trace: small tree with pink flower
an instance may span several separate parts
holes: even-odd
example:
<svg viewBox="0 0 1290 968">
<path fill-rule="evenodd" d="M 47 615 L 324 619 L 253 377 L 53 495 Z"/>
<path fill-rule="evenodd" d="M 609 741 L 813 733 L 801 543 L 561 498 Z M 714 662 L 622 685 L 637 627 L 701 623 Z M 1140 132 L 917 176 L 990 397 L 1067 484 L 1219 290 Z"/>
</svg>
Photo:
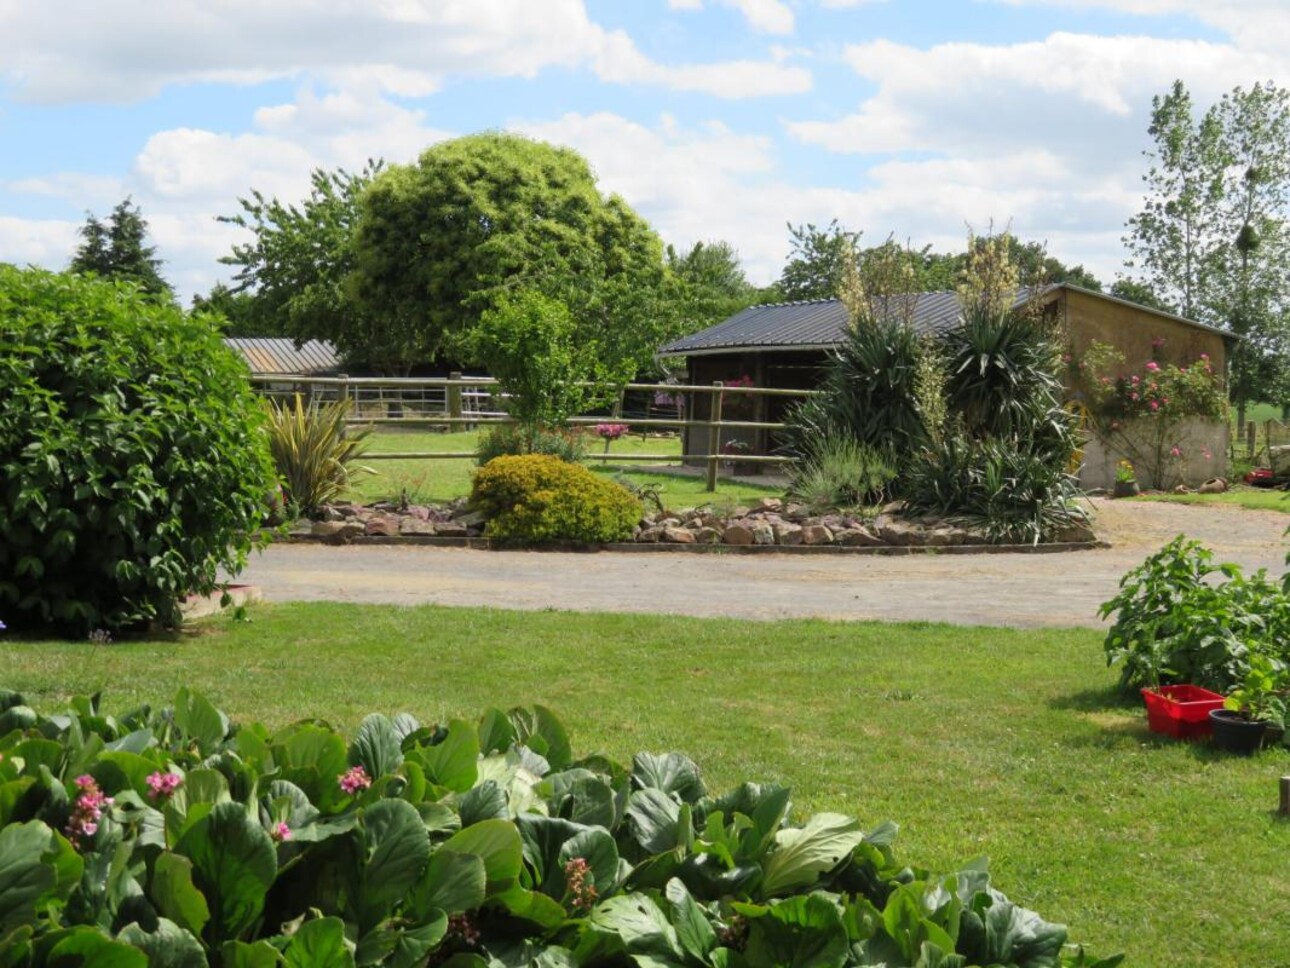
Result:
<svg viewBox="0 0 1290 968">
<path fill-rule="evenodd" d="M 1070 359 L 1074 384 L 1082 396 L 1092 419 L 1092 432 L 1109 447 L 1127 456 L 1157 487 L 1167 489 L 1181 481 L 1190 448 L 1183 433 L 1186 422 L 1193 418 L 1226 421 L 1229 407 L 1223 378 L 1206 353 L 1187 363 L 1163 363 L 1154 358 L 1135 370 L 1125 368 L 1123 354 L 1104 343 L 1094 343 L 1083 357 Z M 1153 355 L 1157 355 L 1166 342 L 1158 336 L 1153 342 Z M 1213 457 L 1208 446 L 1197 447 L 1197 456 Z"/>
</svg>

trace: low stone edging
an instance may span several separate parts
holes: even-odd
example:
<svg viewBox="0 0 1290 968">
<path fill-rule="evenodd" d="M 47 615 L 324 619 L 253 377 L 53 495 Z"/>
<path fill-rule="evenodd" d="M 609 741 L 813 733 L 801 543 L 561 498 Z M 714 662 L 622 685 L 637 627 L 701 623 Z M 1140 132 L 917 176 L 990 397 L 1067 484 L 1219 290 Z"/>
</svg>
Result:
<svg viewBox="0 0 1290 968">
<path fill-rule="evenodd" d="M 707 506 L 645 515 L 630 541 L 590 545 L 565 544 L 535 549 L 560 551 L 671 552 L 743 554 L 857 554 L 876 555 L 1006 553 L 1052 553 L 1110 547 L 1085 524 L 1071 525 L 1057 541 L 1041 544 L 994 544 L 981 529 L 950 521 L 924 517 L 906 518 L 899 503 L 888 504 L 872 519 L 843 514 L 812 515 L 802 506 L 767 497 L 752 507 L 738 508 L 725 515 Z M 325 508 L 323 521 L 300 521 L 287 535 L 273 535 L 274 540 L 295 543 L 452 547 L 486 550 L 501 548 L 484 535 L 484 517 L 459 502 L 447 506 L 341 505 Z"/>
</svg>

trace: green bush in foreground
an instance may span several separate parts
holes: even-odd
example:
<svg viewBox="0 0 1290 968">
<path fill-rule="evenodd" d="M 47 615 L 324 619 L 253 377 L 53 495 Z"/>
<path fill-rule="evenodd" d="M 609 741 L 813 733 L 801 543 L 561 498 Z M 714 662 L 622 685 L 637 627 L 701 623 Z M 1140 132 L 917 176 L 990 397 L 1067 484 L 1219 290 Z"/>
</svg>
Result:
<svg viewBox="0 0 1290 968">
<path fill-rule="evenodd" d="M 942 877 L 900 864 L 893 853 L 894 824 L 863 831 L 856 819 L 826 812 L 791 825 L 789 790 L 750 782 L 718 797 L 707 792 L 697 766 L 683 754 L 638 754 L 629 768 L 597 755 L 575 760 L 562 724 L 544 707 L 486 712 L 480 721 L 423 726 L 410 716 L 368 715 L 351 741 L 314 719 L 271 733 L 255 723 L 236 727 L 201 696 L 181 688 L 170 708 L 105 717 L 94 699 L 77 698 L 61 716 L 40 717 L 14 693 L 0 693 L 0 964 L 17 968 L 88 964 L 138 968 L 170 966 L 441 966 L 457 968 L 609 966 L 739 968 L 879 966 L 1077 966 L 1110 968 L 1121 959 L 1095 961 L 1065 946 L 1066 932 L 994 891 L 982 862 Z"/>
<path fill-rule="evenodd" d="M 275 483 L 258 404 L 249 388 L 243 364 L 221 343 L 218 328 L 203 316 L 191 316 L 128 285 L 72 275 L 0 266 L 0 539 L 0 614 L 13 628 L 53 625 L 72 632 L 178 620 L 178 604 L 187 593 L 213 591 L 220 572 L 235 574 L 241 569 Z"/>
<path fill-rule="evenodd" d="M 474 474 L 470 504 L 488 517 L 487 535 L 503 544 L 534 545 L 563 542 L 597 543 L 627 540 L 642 516 L 641 502 L 622 486 L 600 477 L 586 468 L 546 455 L 498 456 Z"/>
</svg>

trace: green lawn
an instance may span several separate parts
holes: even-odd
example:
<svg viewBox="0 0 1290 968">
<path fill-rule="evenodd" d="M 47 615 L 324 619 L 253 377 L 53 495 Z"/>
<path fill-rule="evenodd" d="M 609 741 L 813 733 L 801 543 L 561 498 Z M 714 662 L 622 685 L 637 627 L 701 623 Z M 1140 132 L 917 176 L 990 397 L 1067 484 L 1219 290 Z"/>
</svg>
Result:
<svg viewBox="0 0 1290 968">
<path fill-rule="evenodd" d="M 1255 488 L 1238 486 L 1222 494 L 1149 494 L 1140 496 L 1137 500 L 1159 501 L 1199 505 L 1220 505 L 1235 506 L 1259 510 L 1269 510 L 1290 513 L 1290 493 L 1284 490 Z"/>
<path fill-rule="evenodd" d="M 192 684 L 238 718 L 277 724 L 317 715 L 352 730 L 367 710 L 409 711 L 426 720 L 522 703 L 544 702 L 563 714 L 579 752 L 601 750 L 622 759 L 639 750 L 681 749 L 698 760 L 716 789 L 751 778 L 792 784 L 798 813 L 827 808 L 853 813 L 871 826 L 889 817 L 902 824 L 901 857 L 939 870 L 989 854 L 1000 890 L 1071 927 L 1073 935 L 1101 952 L 1128 951 L 1128 966 L 1269 966 L 1290 964 L 1290 822 L 1274 818 L 1277 778 L 1290 772 L 1290 753 L 1278 749 L 1247 760 L 1214 755 L 1208 748 L 1160 741 L 1146 731 L 1139 703 L 1118 699 L 1093 630 L 1034 631 L 811 621 L 770 623 L 656 617 L 302 604 L 253 608 L 250 625 L 218 619 L 175 641 L 142 641 L 97 648 L 81 643 L 6 641 L 0 648 L 0 685 L 21 690 L 42 710 L 53 711 L 72 693 L 105 688 L 109 708 L 166 699 L 180 683 Z"/>
<path fill-rule="evenodd" d="M 405 491 L 411 503 L 447 501 L 468 494 L 475 464 L 472 459 L 449 459 L 436 460 L 374 460 L 366 463 L 377 473 L 357 476 L 349 498 L 362 502 L 399 499 Z M 629 461 L 617 466 L 589 460 L 586 465 L 610 476 L 622 473 L 635 484 L 657 486 L 665 505 L 676 507 L 712 501 L 736 502 L 783 492 L 779 489 L 721 480 L 715 496 L 707 491 L 703 477 L 638 471 L 639 463 Z M 369 450 L 373 453 L 474 453 L 477 445 L 478 432 L 437 433 L 401 431 L 383 431 L 371 434 Z M 680 438 L 627 436 L 610 444 L 609 454 L 680 454 Z M 589 455 L 603 455 L 604 443 L 596 439 L 588 446 Z"/>
</svg>

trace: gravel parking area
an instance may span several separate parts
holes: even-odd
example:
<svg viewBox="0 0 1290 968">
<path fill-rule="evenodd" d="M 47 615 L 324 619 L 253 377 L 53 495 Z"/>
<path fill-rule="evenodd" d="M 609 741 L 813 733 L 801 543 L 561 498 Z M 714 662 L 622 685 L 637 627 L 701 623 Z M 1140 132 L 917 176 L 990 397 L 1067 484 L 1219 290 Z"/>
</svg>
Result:
<svg viewBox="0 0 1290 968">
<path fill-rule="evenodd" d="M 1114 594 L 1121 574 L 1180 532 L 1204 540 L 1222 559 L 1280 574 L 1288 541 L 1282 536 L 1290 515 L 1228 507 L 1194 506 L 1159 502 L 1094 500 L 1098 531 L 1113 547 L 1060 554 L 857 556 L 726 555 L 505 552 L 427 547 L 276 545 L 255 558 L 241 579 L 258 585 L 267 601 L 325 600 L 406 605 L 427 604 L 735 617 L 767 620 L 790 618 L 913 620 L 1012 626 L 1100 626 L 1096 607 Z"/>
</svg>

